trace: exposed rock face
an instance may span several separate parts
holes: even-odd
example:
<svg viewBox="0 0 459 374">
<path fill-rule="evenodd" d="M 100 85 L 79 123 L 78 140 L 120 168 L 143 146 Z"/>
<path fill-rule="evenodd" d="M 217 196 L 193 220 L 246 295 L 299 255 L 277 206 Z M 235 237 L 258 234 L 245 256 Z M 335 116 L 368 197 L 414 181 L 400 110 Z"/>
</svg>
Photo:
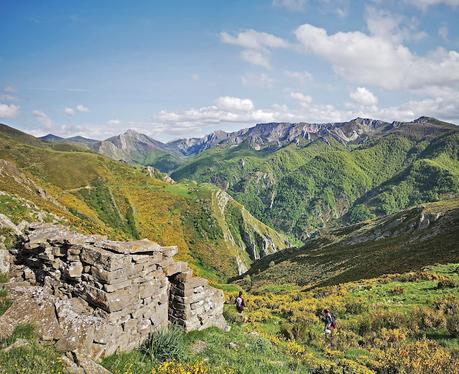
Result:
<svg viewBox="0 0 459 374">
<path fill-rule="evenodd" d="M 141 344 L 152 331 L 165 327 L 170 322 L 183 326 L 186 330 L 201 329 L 212 326 L 224 327 L 223 308 L 223 292 L 208 286 L 206 280 L 193 276 L 186 263 L 174 261 L 172 257 L 177 251 L 177 247 L 162 247 L 148 240 L 125 242 L 110 241 L 100 236 L 85 236 L 71 232 L 60 226 L 42 224 L 30 226 L 29 231 L 19 249 L 15 250 L 16 263 L 11 272 L 12 277 L 25 279 L 29 285 L 29 290 L 22 293 L 34 302 L 19 299 L 0 319 L 0 327 L 8 320 L 11 327 L 16 316 L 47 326 L 43 321 L 50 320 L 53 327 L 42 332 L 42 336 L 48 334 L 47 340 L 53 341 L 62 352 L 77 351 L 95 358 L 112 354 L 117 351 L 128 351 Z M 35 286 L 34 290 L 30 292 L 30 283 Z M 36 308 L 23 306 L 37 304 Z M 13 294 L 19 292 L 12 287 Z"/>
<path fill-rule="evenodd" d="M 167 144 L 170 148 L 175 148 L 186 156 L 198 154 L 206 150 L 216 146 L 231 146 L 238 145 L 245 142 L 254 149 L 258 150 L 268 145 L 275 146 L 279 148 L 292 143 L 300 144 L 300 140 L 303 139 L 308 142 L 323 136 L 330 135 L 338 141 L 344 143 L 355 141 L 360 137 L 384 132 L 394 127 L 396 125 L 381 121 L 369 119 L 357 118 L 347 122 L 314 124 L 302 122 L 298 123 L 262 123 L 250 128 L 242 129 L 236 132 L 228 133 L 221 131 L 217 131 L 201 138 L 181 139 Z M 244 167 L 243 161 L 240 167 Z"/>
</svg>

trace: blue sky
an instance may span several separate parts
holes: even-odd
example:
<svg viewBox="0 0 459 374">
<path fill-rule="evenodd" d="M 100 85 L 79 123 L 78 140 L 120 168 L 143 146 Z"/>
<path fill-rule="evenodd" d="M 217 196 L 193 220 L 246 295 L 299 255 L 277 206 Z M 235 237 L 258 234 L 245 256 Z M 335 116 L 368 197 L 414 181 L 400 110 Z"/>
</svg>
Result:
<svg viewBox="0 0 459 374">
<path fill-rule="evenodd" d="M 201 136 L 217 129 L 230 131 L 262 122 L 279 121 L 332 122 L 361 116 L 390 120 L 410 120 L 425 114 L 459 124 L 459 0 L 393 0 L 353 1 L 348 0 L 158 1 L 29 1 L 1 0 L 0 5 L 0 121 L 36 135 L 51 133 L 63 136 L 82 135 L 100 139 L 134 128 L 164 141 L 182 137 Z"/>
</svg>

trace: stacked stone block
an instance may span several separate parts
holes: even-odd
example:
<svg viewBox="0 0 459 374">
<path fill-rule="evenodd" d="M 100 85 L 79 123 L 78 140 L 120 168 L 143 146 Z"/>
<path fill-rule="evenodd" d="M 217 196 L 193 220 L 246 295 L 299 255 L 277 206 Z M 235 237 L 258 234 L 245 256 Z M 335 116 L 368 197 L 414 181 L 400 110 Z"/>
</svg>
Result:
<svg viewBox="0 0 459 374">
<path fill-rule="evenodd" d="M 85 341 L 71 344 L 73 336 L 68 339 L 56 338 L 57 344 L 63 351 L 78 349 L 97 357 L 108 355 L 118 351 L 128 351 L 140 345 L 152 331 L 166 327 L 170 321 L 189 330 L 215 326 L 223 327 L 225 323 L 223 316 L 223 293 L 209 286 L 206 280 L 193 276 L 186 263 L 174 261 L 173 257 L 177 252 L 177 247 L 164 247 L 148 240 L 125 242 L 115 242 L 99 236 L 86 236 L 68 231 L 61 226 L 42 224 L 31 226 L 20 249 L 15 253 L 17 265 L 22 277 L 30 283 L 48 288 L 57 299 L 56 308 L 61 326 L 65 330 L 80 329 L 78 339 Z M 69 318 L 74 314 L 79 317 Z"/>
<path fill-rule="evenodd" d="M 187 273 L 179 273 L 172 278 L 170 289 L 169 317 L 172 322 L 183 327 L 187 331 L 191 330 L 202 329 L 212 326 L 223 326 L 225 323 L 222 315 L 223 311 L 224 296 L 222 291 L 208 286 L 206 279 L 195 277 Z"/>
</svg>

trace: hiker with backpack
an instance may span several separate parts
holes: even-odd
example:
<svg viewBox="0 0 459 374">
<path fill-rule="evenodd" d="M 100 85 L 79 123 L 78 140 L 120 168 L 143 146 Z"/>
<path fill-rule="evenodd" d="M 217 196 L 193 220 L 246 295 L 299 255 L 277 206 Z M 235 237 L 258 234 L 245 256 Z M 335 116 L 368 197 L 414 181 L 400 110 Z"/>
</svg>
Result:
<svg viewBox="0 0 459 374">
<path fill-rule="evenodd" d="M 336 318 L 328 309 L 324 309 L 323 314 L 324 312 L 323 319 L 324 324 L 325 322 L 325 327 L 324 331 L 326 336 L 332 336 L 334 331 L 336 328 Z"/>
<path fill-rule="evenodd" d="M 238 312 L 242 317 L 243 323 L 245 319 L 242 314 L 245 307 L 245 303 L 244 299 L 242 295 L 242 291 L 241 290 L 235 300 L 235 303 L 236 309 Z"/>
</svg>

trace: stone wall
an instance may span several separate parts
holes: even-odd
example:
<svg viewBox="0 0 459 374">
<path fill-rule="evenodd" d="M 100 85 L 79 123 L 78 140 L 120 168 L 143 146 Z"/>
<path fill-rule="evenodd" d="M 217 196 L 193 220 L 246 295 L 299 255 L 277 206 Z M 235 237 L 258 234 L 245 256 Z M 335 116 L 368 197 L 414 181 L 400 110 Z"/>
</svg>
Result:
<svg viewBox="0 0 459 374">
<path fill-rule="evenodd" d="M 56 347 L 63 351 L 80 351 L 93 357 L 109 355 L 117 351 L 127 351 L 139 346 L 152 331 L 165 327 L 171 322 L 188 330 L 201 329 L 212 326 L 224 327 L 223 310 L 223 292 L 209 286 L 205 279 L 194 277 L 186 263 L 174 261 L 173 257 L 177 252 L 177 247 L 164 247 L 148 240 L 125 242 L 115 242 L 99 236 L 86 236 L 69 231 L 61 226 L 41 224 L 30 227 L 21 245 L 14 252 L 16 265 L 12 267 L 12 275 L 22 278 L 31 284 L 41 287 L 44 293 L 48 293 L 53 301 L 58 321 L 59 333 L 49 339 L 55 340 Z"/>
</svg>

